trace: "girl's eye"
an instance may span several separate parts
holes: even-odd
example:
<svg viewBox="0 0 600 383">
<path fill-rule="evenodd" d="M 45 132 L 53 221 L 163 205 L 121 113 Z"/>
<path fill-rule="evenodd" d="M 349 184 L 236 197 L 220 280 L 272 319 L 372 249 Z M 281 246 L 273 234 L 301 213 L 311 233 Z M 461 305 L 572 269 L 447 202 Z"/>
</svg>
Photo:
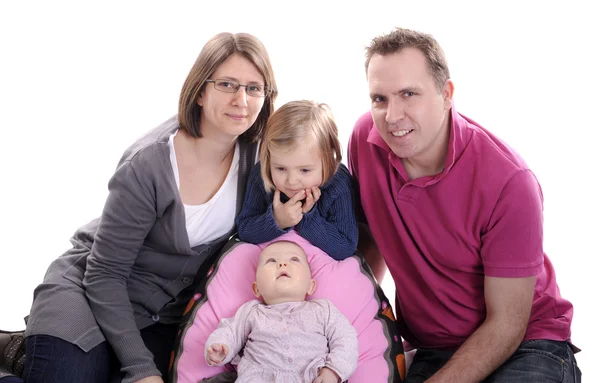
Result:
<svg viewBox="0 0 600 383">
<path fill-rule="evenodd" d="M 281 167 L 276 167 L 275 169 L 278 171 L 285 171 L 285 168 Z"/>
<path fill-rule="evenodd" d="M 311 169 L 301 169 L 302 172 L 305 173 L 311 172 Z"/>
</svg>

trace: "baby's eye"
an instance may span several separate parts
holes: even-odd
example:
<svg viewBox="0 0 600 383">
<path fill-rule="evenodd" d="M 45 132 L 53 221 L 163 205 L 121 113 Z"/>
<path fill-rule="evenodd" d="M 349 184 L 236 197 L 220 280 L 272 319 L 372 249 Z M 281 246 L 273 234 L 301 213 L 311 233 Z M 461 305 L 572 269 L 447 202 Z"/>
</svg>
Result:
<svg viewBox="0 0 600 383">
<path fill-rule="evenodd" d="M 266 262 L 267 263 L 275 262 L 277 261 L 273 258 L 269 258 Z"/>
<path fill-rule="evenodd" d="M 300 259 L 297 257 L 292 257 L 291 260 L 295 262 L 300 262 Z"/>
</svg>

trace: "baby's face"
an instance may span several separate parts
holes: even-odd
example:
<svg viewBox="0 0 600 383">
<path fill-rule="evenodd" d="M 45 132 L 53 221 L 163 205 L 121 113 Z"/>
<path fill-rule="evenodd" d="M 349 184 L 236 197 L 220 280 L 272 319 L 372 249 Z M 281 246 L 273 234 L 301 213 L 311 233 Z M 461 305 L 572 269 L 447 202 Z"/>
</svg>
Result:
<svg viewBox="0 0 600 383">
<path fill-rule="evenodd" d="M 290 242 L 283 241 L 274 243 L 266 247 L 260 254 L 256 275 L 256 281 L 253 285 L 253 290 L 256 297 L 263 297 L 266 304 L 274 304 L 286 302 L 301 301 L 305 300 L 307 294 L 313 294 L 315 287 L 315 282 L 311 276 L 311 272 L 306 255 L 302 248 L 297 245 Z"/>
</svg>

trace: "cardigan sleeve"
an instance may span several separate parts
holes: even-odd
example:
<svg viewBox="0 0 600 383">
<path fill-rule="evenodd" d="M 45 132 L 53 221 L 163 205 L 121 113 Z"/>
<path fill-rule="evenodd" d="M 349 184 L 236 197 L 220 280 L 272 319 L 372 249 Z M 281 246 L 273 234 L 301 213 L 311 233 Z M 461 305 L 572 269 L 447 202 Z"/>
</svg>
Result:
<svg viewBox="0 0 600 383">
<path fill-rule="evenodd" d="M 299 234 L 333 258 L 337 260 L 342 260 L 351 256 L 356 252 L 358 240 L 358 229 L 354 207 L 353 185 L 351 176 L 347 168 L 342 163 L 335 175 L 323 188 L 321 197 L 311 211 L 305 214 L 299 224 L 295 227 Z"/>
<path fill-rule="evenodd" d="M 284 230 L 279 228 L 275 220 L 272 203 L 273 194 L 266 192 L 261 176 L 260 169 L 260 162 L 252 170 L 249 177 L 243 206 L 241 211 L 236 220 L 239 236 L 242 241 L 257 244 L 272 240 L 288 232 L 290 229 Z"/>
<path fill-rule="evenodd" d="M 155 195 L 151 181 L 141 179 L 130 161 L 125 161 L 119 167 L 109 183 L 109 192 L 87 264 L 83 282 L 89 303 L 95 318 L 104 335 L 118 357 L 125 375 L 123 382 L 134 382 L 148 376 L 161 375 L 154 363 L 152 354 L 145 345 L 135 322 L 133 310 L 127 290 L 127 281 L 138 253 L 146 237 L 156 220 Z"/>
</svg>

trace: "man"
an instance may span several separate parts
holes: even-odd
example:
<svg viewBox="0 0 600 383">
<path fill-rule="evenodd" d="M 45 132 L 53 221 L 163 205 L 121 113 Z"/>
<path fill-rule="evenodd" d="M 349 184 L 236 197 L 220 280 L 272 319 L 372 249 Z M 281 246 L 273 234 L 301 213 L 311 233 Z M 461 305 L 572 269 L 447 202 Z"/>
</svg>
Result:
<svg viewBox="0 0 600 383">
<path fill-rule="evenodd" d="M 454 88 L 443 51 L 431 36 L 407 29 L 398 29 L 389 34 L 375 38 L 367 49 L 366 69 L 371 99 L 371 111 L 358 119 L 349 143 L 349 166 L 358 183 L 361 203 L 369 230 L 361 232 L 362 249 L 379 281 L 388 267 L 397 287 L 396 302 L 398 321 L 407 349 L 417 348 L 405 382 L 546 382 L 551 381 L 580 382 L 580 375 L 572 350 L 577 350 L 570 342 L 570 327 L 573 311 L 572 304 L 560 296 L 552 265 L 543 251 L 542 192 L 534 175 L 514 151 L 488 131 L 455 110 L 452 100 Z M 377 246 L 364 246 L 371 233 Z"/>
</svg>

